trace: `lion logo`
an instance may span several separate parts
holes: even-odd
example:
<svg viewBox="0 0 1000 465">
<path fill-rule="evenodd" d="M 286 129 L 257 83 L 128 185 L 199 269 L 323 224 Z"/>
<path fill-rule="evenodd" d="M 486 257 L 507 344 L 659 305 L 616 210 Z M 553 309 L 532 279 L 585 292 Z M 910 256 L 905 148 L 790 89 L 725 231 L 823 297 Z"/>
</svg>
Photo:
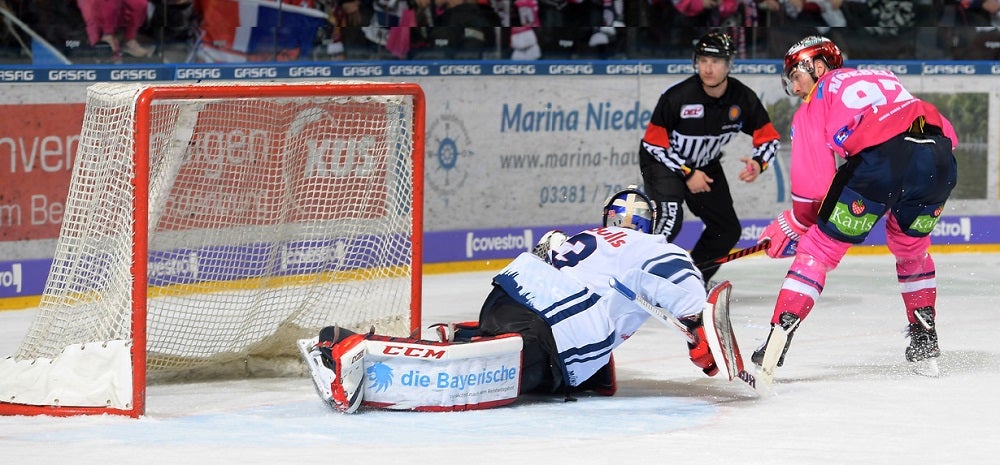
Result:
<svg viewBox="0 0 1000 465">
<path fill-rule="evenodd" d="M 373 389 L 377 392 L 385 392 L 392 384 L 392 369 L 388 366 L 380 362 L 374 363 L 366 369 L 366 377 L 371 383 L 368 389 Z"/>
</svg>

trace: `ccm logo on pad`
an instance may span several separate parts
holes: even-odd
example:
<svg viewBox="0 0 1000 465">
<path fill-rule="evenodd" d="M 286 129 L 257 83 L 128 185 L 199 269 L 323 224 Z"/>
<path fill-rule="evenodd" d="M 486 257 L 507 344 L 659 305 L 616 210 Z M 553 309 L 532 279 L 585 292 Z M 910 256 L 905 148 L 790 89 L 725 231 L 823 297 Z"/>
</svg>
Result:
<svg viewBox="0 0 1000 465">
<path fill-rule="evenodd" d="M 704 114 L 704 109 L 703 105 L 699 104 L 692 105 L 686 105 L 681 108 L 680 117 L 683 119 L 702 118 Z"/>
</svg>

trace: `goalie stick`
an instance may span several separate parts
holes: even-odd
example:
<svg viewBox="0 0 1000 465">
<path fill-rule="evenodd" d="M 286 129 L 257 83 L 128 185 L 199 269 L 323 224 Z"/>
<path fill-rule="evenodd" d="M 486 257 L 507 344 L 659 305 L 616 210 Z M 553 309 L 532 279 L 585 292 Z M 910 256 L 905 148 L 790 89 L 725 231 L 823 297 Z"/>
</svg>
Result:
<svg viewBox="0 0 1000 465">
<path fill-rule="evenodd" d="M 730 382 L 737 378 L 745 383 L 759 394 L 756 377 L 745 369 L 744 362 L 733 329 L 729 312 L 729 302 L 732 286 L 729 281 L 724 281 L 715 286 L 710 290 L 703 314 L 703 323 L 709 344 L 713 351 L 722 355 Z"/>
<path fill-rule="evenodd" d="M 703 262 L 696 265 L 699 269 L 714 264 L 723 264 L 767 249 L 770 244 L 770 239 L 766 238 L 760 242 L 752 246 L 743 249 L 737 250 L 725 256 Z"/>
<path fill-rule="evenodd" d="M 713 287 L 703 312 L 703 320 L 705 324 L 707 341 L 714 352 L 721 355 L 727 370 L 729 380 L 738 379 L 760 394 L 755 376 L 744 369 L 744 365 L 737 342 L 733 333 L 728 310 L 729 291 L 732 286 L 727 280 Z M 633 291 L 614 277 L 608 281 L 611 287 L 633 302 L 663 324 L 676 328 L 682 332 L 689 342 L 696 343 L 698 338 L 675 316 L 667 310 L 653 304 Z M 724 292 L 725 300 L 719 300 Z M 704 315 L 708 315 L 707 320 Z"/>
</svg>

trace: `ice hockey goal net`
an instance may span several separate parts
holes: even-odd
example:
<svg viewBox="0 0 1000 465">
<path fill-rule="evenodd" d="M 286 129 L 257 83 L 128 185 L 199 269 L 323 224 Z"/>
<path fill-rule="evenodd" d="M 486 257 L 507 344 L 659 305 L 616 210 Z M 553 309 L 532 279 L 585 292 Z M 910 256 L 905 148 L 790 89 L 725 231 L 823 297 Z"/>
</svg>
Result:
<svg viewBox="0 0 1000 465">
<path fill-rule="evenodd" d="M 255 360 L 297 356 L 295 339 L 314 336 L 321 327 L 333 324 L 363 330 L 375 325 L 379 332 L 405 336 L 420 329 L 420 308 L 424 103 L 422 91 L 416 84 L 343 81 L 318 83 L 96 84 L 88 89 L 85 117 L 61 230 L 51 271 L 35 318 L 17 353 L 0 362 L 0 414 L 66 415 L 108 413 L 136 416 L 144 414 L 147 377 L 192 372 L 254 374 Z"/>
</svg>

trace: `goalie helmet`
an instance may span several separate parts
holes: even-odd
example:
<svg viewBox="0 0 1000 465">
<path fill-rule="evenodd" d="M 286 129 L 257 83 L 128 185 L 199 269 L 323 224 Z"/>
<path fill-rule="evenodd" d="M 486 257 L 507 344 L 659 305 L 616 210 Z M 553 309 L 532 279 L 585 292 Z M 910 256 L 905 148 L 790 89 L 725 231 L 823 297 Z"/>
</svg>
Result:
<svg viewBox="0 0 1000 465">
<path fill-rule="evenodd" d="M 658 216 L 654 203 L 634 185 L 630 185 L 626 189 L 612 195 L 606 200 L 603 212 L 603 225 L 637 230 L 647 233 L 651 233 L 655 222 Z"/>
<path fill-rule="evenodd" d="M 797 70 L 807 73 L 816 81 L 814 60 L 821 58 L 830 69 L 842 68 L 844 59 L 840 50 L 830 39 L 820 36 L 810 36 L 801 40 L 792 46 L 784 56 L 784 67 L 782 75 L 782 83 L 786 94 L 793 96 L 791 76 L 792 72 Z"/>
<path fill-rule="evenodd" d="M 550 230 L 542 236 L 532 250 L 533 254 L 541 258 L 548 263 L 552 263 L 550 251 L 559 247 L 569 238 L 562 230 Z"/>
</svg>

